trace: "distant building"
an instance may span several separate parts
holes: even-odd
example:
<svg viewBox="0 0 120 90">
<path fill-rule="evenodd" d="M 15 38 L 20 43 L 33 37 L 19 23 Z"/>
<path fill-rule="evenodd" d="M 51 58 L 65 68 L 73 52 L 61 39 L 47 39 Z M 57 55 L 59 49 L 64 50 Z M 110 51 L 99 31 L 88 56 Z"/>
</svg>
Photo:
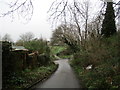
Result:
<svg viewBox="0 0 120 90">
<path fill-rule="evenodd" d="M 29 50 L 24 48 L 26 47 L 20 46 L 12 46 L 12 51 L 17 51 L 21 50 L 23 51 L 27 51 Z"/>
</svg>

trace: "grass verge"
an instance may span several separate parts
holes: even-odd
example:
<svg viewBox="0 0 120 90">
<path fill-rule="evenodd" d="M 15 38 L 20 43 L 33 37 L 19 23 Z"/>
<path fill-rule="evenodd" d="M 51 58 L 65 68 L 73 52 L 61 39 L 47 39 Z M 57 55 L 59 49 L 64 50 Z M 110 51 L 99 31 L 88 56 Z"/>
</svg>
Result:
<svg viewBox="0 0 120 90">
<path fill-rule="evenodd" d="M 27 69 L 21 72 L 21 75 L 20 73 L 15 75 L 15 73 L 12 78 L 13 79 L 9 79 L 8 83 L 9 83 L 7 86 L 7 88 L 28 88 L 35 84 L 36 83 L 40 81 L 42 81 L 47 78 L 56 70 L 58 65 L 52 64 L 50 64 L 50 65 L 38 67 L 38 68 L 32 70 L 28 69 Z"/>
<path fill-rule="evenodd" d="M 97 88 L 112 89 L 119 89 L 120 87 L 120 33 L 119 33 L 116 35 L 112 36 L 108 38 L 97 39 L 97 38 L 86 41 L 86 49 L 81 51 L 74 54 L 73 59 L 71 62 L 72 66 L 74 69 L 76 73 L 79 77 L 81 81 L 86 86 L 84 87 L 90 89 Z M 89 69 L 88 70 L 88 66 L 92 66 L 91 65 L 93 66 Z"/>
</svg>

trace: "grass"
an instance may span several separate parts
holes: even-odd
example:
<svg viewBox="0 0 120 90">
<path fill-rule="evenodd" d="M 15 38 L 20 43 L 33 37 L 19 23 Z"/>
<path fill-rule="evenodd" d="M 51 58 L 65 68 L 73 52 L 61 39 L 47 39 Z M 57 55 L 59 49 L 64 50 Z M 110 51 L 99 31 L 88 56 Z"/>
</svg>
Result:
<svg viewBox="0 0 120 90">
<path fill-rule="evenodd" d="M 59 53 L 60 53 L 66 49 L 66 46 L 51 46 L 51 59 L 54 60 L 60 59 L 58 58 L 60 57 L 56 55 Z M 57 56 L 57 57 L 56 58 L 56 56 Z"/>
<path fill-rule="evenodd" d="M 69 59 L 73 58 L 72 52 L 73 53 L 69 47 L 67 46 L 53 46 L 52 45 L 51 50 L 52 55 L 57 55 L 59 58 L 64 59 Z M 53 56 L 54 61 L 56 59 L 59 59 L 54 57 Z"/>
<path fill-rule="evenodd" d="M 72 55 L 63 55 L 61 56 L 60 57 L 60 58 L 65 59 L 70 59 L 74 56 Z"/>
<path fill-rule="evenodd" d="M 7 86 L 7 88 L 26 88 L 32 85 L 33 84 L 38 81 L 41 81 L 47 77 L 49 77 L 57 67 L 57 65 L 53 64 L 51 64 L 47 66 L 42 66 L 38 68 L 32 70 L 28 69 L 26 69 L 17 75 L 18 74 L 14 74 L 11 79 L 10 78 L 8 82 L 9 84 Z"/>
<path fill-rule="evenodd" d="M 58 53 L 59 53 L 66 49 L 66 47 L 64 46 L 52 46 L 51 49 L 51 53 L 55 55 Z"/>
</svg>

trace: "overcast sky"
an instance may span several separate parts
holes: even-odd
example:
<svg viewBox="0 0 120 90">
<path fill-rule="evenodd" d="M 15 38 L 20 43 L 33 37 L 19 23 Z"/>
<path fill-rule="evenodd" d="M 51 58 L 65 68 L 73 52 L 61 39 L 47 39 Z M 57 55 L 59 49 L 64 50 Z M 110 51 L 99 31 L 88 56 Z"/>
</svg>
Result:
<svg viewBox="0 0 120 90">
<path fill-rule="evenodd" d="M 54 0 L 33 0 L 34 10 L 33 16 L 30 22 L 26 24 L 23 23 L 23 21 L 16 19 L 15 18 L 13 22 L 10 21 L 12 21 L 9 17 L 1 18 L 0 19 L 0 32 L 1 36 L 5 36 L 3 35 L 7 33 L 10 34 L 12 39 L 15 41 L 19 39 L 19 35 L 26 32 L 32 32 L 36 35 L 34 36 L 38 38 L 42 36 L 44 38 L 49 39 L 51 37 L 52 29 L 50 23 L 46 20 L 49 18 L 47 18 L 48 16 L 47 11 L 48 11 L 51 4 Z M 3 7 L 5 6 L 2 6 L 3 10 L 4 9 Z M 3 0 L 0 0 L 1 1 Z"/>
<path fill-rule="evenodd" d="M 11 18 L 7 17 L 3 18 L 0 18 L 0 32 L 1 36 L 3 36 L 7 33 L 11 35 L 11 37 L 13 40 L 14 41 L 18 40 L 19 39 L 19 35 L 20 35 L 26 32 L 33 32 L 37 38 L 41 37 L 41 36 L 46 39 L 50 39 L 51 35 L 52 35 L 52 31 L 53 31 L 51 27 L 51 24 L 47 21 L 48 17 L 47 10 L 48 12 L 49 8 L 53 1 L 56 1 L 54 0 L 33 0 L 34 10 L 33 16 L 30 22 L 26 24 L 23 23 L 23 21 L 16 19 L 15 18 L 13 22 L 10 21 L 12 21 Z M 4 1 L 9 1 L 7 0 L 0 0 L 0 10 L 6 10 L 6 6 L 5 5 L 3 2 Z M 95 2 L 98 0 L 93 0 L 91 1 Z"/>
</svg>

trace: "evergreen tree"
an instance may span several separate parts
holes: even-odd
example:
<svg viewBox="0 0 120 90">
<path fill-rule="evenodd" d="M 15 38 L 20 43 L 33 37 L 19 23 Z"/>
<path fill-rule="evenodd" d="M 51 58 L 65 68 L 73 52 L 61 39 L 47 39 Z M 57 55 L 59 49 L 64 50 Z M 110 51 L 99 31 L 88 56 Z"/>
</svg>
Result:
<svg viewBox="0 0 120 90">
<path fill-rule="evenodd" d="M 102 35 L 106 37 L 110 37 L 112 35 L 116 33 L 116 29 L 115 20 L 115 16 L 113 6 L 113 2 L 107 2 L 107 6 L 104 20 L 103 21 L 101 32 Z"/>
</svg>

